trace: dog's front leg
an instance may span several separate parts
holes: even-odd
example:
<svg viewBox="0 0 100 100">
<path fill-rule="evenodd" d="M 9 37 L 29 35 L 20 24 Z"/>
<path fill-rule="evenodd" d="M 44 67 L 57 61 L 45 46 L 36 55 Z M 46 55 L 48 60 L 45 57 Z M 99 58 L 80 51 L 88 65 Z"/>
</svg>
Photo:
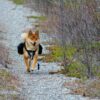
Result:
<svg viewBox="0 0 100 100">
<path fill-rule="evenodd" d="M 38 57 L 38 56 L 37 52 L 34 56 L 33 62 L 32 65 L 32 70 L 33 72 L 35 68 L 37 63 Z"/>
<path fill-rule="evenodd" d="M 27 72 L 31 72 L 30 71 L 29 59 L 28 57 L 24 56 L 24 61 L 26 65 L 26 68 Z"/>
</svg>

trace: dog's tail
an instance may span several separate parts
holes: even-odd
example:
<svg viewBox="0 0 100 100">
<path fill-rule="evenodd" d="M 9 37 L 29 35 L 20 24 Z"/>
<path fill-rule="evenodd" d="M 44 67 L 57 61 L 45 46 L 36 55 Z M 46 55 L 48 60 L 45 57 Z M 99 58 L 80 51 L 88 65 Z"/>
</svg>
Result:
<svg viewBox="0 0 100 100">
<path fill-rule="evenodd" d="M 21 33 L 21 37 L 24 41 L 28 36 L 28 34 L 27 33 L 23 33 L 22 35 Z"/>
</svg>

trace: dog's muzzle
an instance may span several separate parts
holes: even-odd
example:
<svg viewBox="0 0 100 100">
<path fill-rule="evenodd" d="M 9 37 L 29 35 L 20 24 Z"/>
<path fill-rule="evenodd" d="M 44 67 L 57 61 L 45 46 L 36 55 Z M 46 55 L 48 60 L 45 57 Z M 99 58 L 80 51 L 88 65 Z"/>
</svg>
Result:
<svg viewBox="0 0 100 100">
<path fill-rule="evenodd" d="M 31 42 L 31 43 L 34 47 L 36 44 L 36 42 Z"/>
</svg>

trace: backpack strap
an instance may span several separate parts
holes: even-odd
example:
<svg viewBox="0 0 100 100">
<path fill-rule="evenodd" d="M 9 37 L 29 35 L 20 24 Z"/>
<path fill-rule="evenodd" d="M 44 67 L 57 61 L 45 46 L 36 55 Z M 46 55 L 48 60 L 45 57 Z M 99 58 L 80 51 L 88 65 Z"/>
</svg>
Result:
<svg viewBox="0 0 100 100">
<path fill-rule="evenodd" d="M 35 51 L 31 50 L 27 50 L 26 45 L 24 42 L 25 51 L 26 50 L 30 59 L 33 59 L 35 54 L 36 50 Z"/>
</svg>

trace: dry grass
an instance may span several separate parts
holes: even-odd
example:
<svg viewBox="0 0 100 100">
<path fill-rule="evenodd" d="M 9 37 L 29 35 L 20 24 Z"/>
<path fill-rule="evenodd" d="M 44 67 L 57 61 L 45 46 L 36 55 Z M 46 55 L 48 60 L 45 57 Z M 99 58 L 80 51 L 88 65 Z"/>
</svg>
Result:
<svg viewBox="0 0 100 100">
<path fill-rule="evenodd" d="M 98 100 L 100 99 L 100 83 L 100 79 L 96 79 L 86 80 L 77 80 L 79 79 L 69 82 L 65 82 L 63 85 L 63 86 L 72 90 L 71 94 L 77 95 L 81 95 L 85 97 L 89 97 L 93 99 L 94 98 L 99 98 Z"/>
<path fill-rule="evenodd" d="M 24 100 L 20 98 L 22 97 L 19 95 L 18 87 L 20 87 L 19 81 L 18 78 L 17 78 L 14 76 L 8 71 L 6 70 L 8 69 L 0 69 L 0 100 Z M 5 91 L 3 94 L 2 91 Z M 8 92 L 11 91 L 11 93 Z M 5 93 L 6 91 L 7 93 L 8 94 Z M 15 92 L 14 94 L 12 93 Z"/>
<path fill-rule="evenodd" d="M 15 76 L 13 76 L 10 72 L 5 69 L 0 69 L 0 90 L 13 90 L 11 89 L 16 90 L 18 85 L 19 85 L 18 80 Z"/>
<path fill-rule="evenodd" d="M 49 74 L 61 74 L 61 71 L 59 70 L 57 71 L 50 71 Z"/>
<path fill-rule="evenodd" d="M 19 94 L 19 90 L 17 89 L 21 86 L 20 85 L 18 78 L 13 75 L 12 74 L 7 68 L 8 68 L 8 64 L 12 64 L 12 61 L 9 56 L 9 49 L 4 45 L 6 44 L 1 44 L 0 42 L 0 100 L 22 100 L 20 95 Z M 3 40 L 5 41 L 4 38 Z M 10 90 L 10 94 L 9 92 Z"/>
<path fill-rule="evenodd" d="M 9 57 L 9 50 L 4 44 L 0 44 L 0 64 L 1 64 L 5 67 L 7 67 L 7 64 L 11 64 L 11 59 Z"/>
<path fill-rule="evenodd" d="M 100 98 L 100 79 L 96 79 L 92 80 L 89 80 L 84 83 L 81 83 L 81 85 L 78 85 L 78 87 L 74 89 L 73 88 L 73 93 L 78 94 L 82 94 L 80 95 L 87 96 L 93 98 L 97 97 Z"/>
<path fill-rule="evenodd" d="M 8 95 L 0 94 L 0 100 L 23 100 L 25 99 L 21 99 L 20 96 L 21 95 L 14 95 L 16 94 L 10 95 Z"/>
</svg>

